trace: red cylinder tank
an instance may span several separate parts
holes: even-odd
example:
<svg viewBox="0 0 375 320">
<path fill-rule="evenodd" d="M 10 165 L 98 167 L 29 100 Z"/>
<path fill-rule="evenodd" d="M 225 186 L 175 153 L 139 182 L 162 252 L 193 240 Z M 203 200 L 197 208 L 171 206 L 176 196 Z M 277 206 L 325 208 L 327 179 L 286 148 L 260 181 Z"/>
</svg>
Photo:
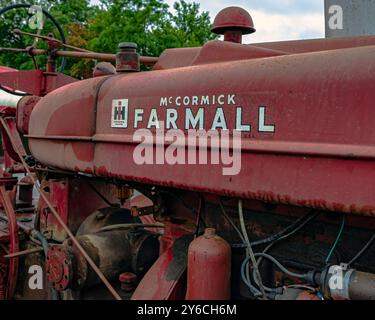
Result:
<svg viewBox="0 0 375 320">
<path fill-rule="evenodd" d="M 230 286 L 231 264 L 231 249 L 228 243 L 222 238 L 216 235 L 215 229 L 211 228 L 207 228 L 202 236 L 197 238 L 190 244 L 188 252 L 187 288 L 186 300 L 226 300 L 230 299 Z"/>
</svg>

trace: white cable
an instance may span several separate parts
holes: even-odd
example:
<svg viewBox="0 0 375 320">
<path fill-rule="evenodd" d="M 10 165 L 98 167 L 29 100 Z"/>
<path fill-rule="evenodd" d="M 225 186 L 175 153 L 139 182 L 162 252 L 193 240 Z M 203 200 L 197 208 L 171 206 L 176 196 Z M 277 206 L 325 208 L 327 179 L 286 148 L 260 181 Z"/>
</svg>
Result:
<svg viewBox="0 0 375 320">
<path fill-rule="evenodd" d="M 243 237 L 247 246 L 247 256 L 251 259 L 256 276 L 259 284 L 260 290 L 262 294 L 264 299 L 267 300 L 265 289 L 264 289 L 260 273 L 259 271 L 257 262 L 249 240 L 245 224 L 243 214 L 242 201 L 243 200 L 239 199 L 238 204 L 239 218 Z"/>
</svg>

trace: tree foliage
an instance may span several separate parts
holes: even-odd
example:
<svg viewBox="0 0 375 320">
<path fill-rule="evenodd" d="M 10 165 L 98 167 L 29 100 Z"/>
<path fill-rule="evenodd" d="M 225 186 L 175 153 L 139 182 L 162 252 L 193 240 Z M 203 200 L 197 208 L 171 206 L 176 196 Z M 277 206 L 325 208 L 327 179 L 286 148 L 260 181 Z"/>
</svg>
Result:
<svg viewBox="0 0 375 320">
<path fill-rule="evenodd" d="M 98 0 L 94 6 L 90 0 L 30 0 L 28 3 L 41 5 L 46 10 L 52 14 L 64 29 L 68 44 L 98 52 L 115 53 L 120 42 L 129 41 L 137 43 L 140 55 L 158 56 L 167 48 L 199 46 L 217 37 L 210 32 L 210 17 L 208 12 L 200 12 L 198 3 L 188 3 L 183 0 L 175 1 L 172 12 L 163 0 Z M 26 9 L 18 9 L 0 17 L 0 46 L 24 48 L 32 43 L 33 39 L 29 37 L 14 37 L 10 31 L 16 28 L 35 33 L 35 29 L 31 31 L 27 25 L 28 14 Z M 5 65 L 21 69 L 28 69 L 33 67 L 31 59 L 23 54 L 7 53 L 0 53 L 0 65 Z M 93 61 L 70 60 L 67 66 L 66 73 L 76 77 L 87 77 L 91 72 Z M 43 31 L 44 36 L 51 31 L 58 34 L 50 21 L 45 24 Z M 7 0 L 2 0 L 2 7 L 15 3 L 22 3 L 21 1 Z M 38 57 L 37 61 L 39 66 L 44 66 L 46 57 Z M 38 48 L 47 46 L 39 41 Z"/>
</svg>

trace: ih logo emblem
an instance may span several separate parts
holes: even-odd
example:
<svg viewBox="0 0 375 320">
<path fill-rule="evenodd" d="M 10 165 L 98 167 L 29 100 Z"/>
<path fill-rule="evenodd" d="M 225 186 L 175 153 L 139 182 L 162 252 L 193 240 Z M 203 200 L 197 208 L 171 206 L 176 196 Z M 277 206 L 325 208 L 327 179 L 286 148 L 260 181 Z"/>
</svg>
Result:
<svg viewBox="0 0 375 320">
<path fill-rule="evenodd" d="M 127 128 L 128 118 L 128 99 L 118 99 L 112 101 L 112 110 L 111 127 L 114 128 Z"/>
</svg>

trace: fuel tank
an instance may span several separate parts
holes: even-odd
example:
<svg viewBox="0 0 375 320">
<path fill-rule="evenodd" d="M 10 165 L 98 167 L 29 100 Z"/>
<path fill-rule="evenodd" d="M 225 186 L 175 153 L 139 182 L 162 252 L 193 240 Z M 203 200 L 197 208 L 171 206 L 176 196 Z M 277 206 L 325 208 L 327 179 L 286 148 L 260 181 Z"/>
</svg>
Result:
<svg viewBox="0 0 375 320">
<path fill-rule="evenodd" d="M 120 74 L 81 81 L 59 88 L 40 100 L 31 114 L 28 137 L 30 149 L 36 159 L 46 165 L 68 170 L 138 182 L 254 199 L 263 201 L 375 216 L 375 131 L 373 127 L 375 116 L 375 46 L 354 48 L 266 57 L 245 60 L 203 64 L 186 67 L 129 74 Z M 164 153 L 173 144 L 177 150 L 195 149 L 195 144 L 186 138 L 193 128 L 222 133 L 229 133 L 233 144 L 240 142 L 241 157 L 232 157 L 232 161 L 210 162 L 210 155 L 225 148 L 223 144 L 209 148 L 208 162 L 189 162 L 186 155 L 178 161 L 169 161 Z M 153 148 L 147 160 L 142 163 L 138 160 L 140 140 Z M 177 140 L 164 139 L 164 131 L 180 133 Z M 149 133 L 154 136 L 147 141 Z"/>
<path fill-rule="evenodd" d="M 217 235 L 215 229 L 211 228 L 207 228 L 203 235 L 193 240 L 189 246 L 188 253 L 187 280 L 187 287 L 186 300 L 229 300 L 231 296 L 231 283 L 230 279 L 231 273 L 231 249 L 229 244 L 222 238 Z"/>
</svg>

